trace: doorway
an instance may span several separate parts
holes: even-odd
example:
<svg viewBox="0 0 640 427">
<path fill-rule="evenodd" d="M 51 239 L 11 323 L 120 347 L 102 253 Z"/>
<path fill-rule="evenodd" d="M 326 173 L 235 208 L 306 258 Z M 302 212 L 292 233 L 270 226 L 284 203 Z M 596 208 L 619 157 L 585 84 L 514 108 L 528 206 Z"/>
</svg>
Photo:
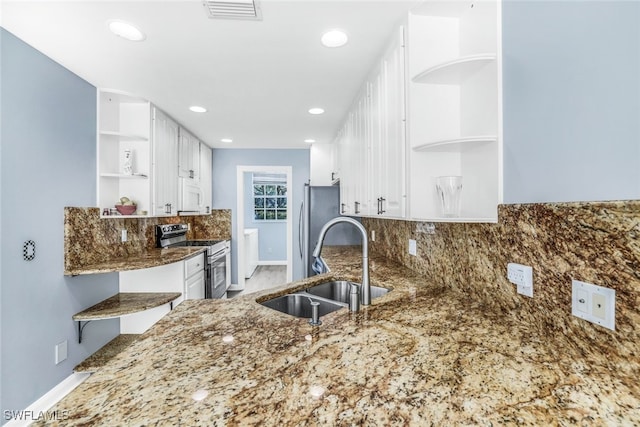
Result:
<svg viewBox="0 0 640 427">
<path fill-rule="evenodd" d="M 247 226 L 256 224 L 275 225 L 284 225 L 284 230 L 280 227 L 281 232 L 284 236 L 285 243 L 284 250 L 286 260 L 266 261 L 266 264 L 286 266 L 286 281 L 282 283 L 274 283 L 274 285 L 281 285 L 292 281 L 293 271 L 293 226 L 292 203 L 292 166 L 237 166 L 237 202 L 236 213 L 237 225 L 236 229 L 237 253 L 237 284 L 229 290 L 238 291 L 245 291 L 246 277 L 254 271 L 256 259 L 255 249 L 248 252 L 255 245 L 260 246 L 260 233 L 254 228 Z M 248 188 L 256 193 L 247 198 Z M 267 251 L 273 248 L 268 247 Z M 269 237 L 265 235 L 265 240 Z"/>
</svg>

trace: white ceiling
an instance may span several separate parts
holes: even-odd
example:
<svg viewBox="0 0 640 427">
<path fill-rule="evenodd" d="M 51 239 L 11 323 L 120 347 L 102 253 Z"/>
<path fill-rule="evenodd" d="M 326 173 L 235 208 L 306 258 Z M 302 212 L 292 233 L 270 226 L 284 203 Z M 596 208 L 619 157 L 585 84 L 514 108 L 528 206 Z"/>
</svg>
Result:
<svg viewBox="0 0 640 427">
<path fill-rule="evenodd" d="M 11 1 L 1 0 L 0 25 L 15 35 L 97 87 L 122 90 L 148 99 L 213 147 L 236 148 L 308 148 L 303 139 L 312 138 L 320 143 L 332 141 L 363 80 L 408 10 L 420 1 L 322 0 L 261 0 L 262 21 L 209 19 L 200 0 L 164 1 Z M 110 33 L 106 25 L 108 19 L 120 19 L 133 23 L 147 35 L 144 42 L 129 42 Z M 320 44 L 321 33 L 330 28 L 344 28 L 350 36 L 348 45 L 330 50 Z M 312 117 L 307 111 L 313 106 L 324 107 L 326 114 Z M 203 114 L 192 113 L 187 108 L 192 105 L 201 105 L 209 110 Z M 220 138 L 233 138 L 233 144 L 220 143 Z"/>
</svg>

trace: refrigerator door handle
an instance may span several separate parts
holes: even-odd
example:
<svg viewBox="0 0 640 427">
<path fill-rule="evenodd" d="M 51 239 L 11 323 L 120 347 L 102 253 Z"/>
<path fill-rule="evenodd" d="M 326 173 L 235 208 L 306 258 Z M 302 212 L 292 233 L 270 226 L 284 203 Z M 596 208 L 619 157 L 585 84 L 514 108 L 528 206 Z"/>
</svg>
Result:
<svg viewBox="0 0 640 427">
<path fill-rule="evenodd" d="M 303 222 L 304 202 L 302 202 L 301 205 L 299 216 L 299 246 L 300 258 L 303 259 L 303 226 L 304 226 Z"/>
</svg>

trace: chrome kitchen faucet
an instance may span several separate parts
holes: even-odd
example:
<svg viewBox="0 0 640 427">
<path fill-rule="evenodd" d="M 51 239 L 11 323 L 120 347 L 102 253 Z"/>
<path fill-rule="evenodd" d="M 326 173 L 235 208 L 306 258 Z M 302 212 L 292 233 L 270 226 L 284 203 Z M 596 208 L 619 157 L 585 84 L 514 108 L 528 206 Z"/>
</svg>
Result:
<svg viewBox="0 0 640 427">
<path fill-rule="evenodd" d="M 338 223 L 348 223 L 353 225 L 360 231 L 362 238 L 362 305 L 370 305 L 371 301 L 371 291 L 369 279 L 368 248 L 368 239 L 366 230 L 361 223 L 349 217 L 336 217 L 327 222 L 322 228 L 320 232 L 318 242 L 313 252 L 313 256 L 316 258 L 320 258 L 324 238 L 328 230 L 334 225 Z"/>
</svg>

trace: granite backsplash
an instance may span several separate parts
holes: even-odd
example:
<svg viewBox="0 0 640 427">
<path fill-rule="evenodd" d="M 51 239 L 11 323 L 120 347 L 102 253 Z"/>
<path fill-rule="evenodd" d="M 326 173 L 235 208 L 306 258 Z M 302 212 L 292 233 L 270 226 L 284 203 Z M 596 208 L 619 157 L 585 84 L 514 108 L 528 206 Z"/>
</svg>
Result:
<svg viewBox="0 0 640 427">
<path fill-rule="evenodd" d="M 602 360 L 602 357 L 588 357 L 605 354 L 609 363 L 638 377 L 638 363 L 627 363 L 636 359 L 640 348 L 640 201 L 617 201 L 611 202 L 525 204 L 500 205 L 498 224 L 476 223 L 435 223 L 435 233 L 418 233 L 417 222 L 363 218 L 365 228 L 376 231 L 376 240 L 370 243 L 370 250 L 397 261 L 422 275 L 426 286 L 447 286 L 464 295 L 471 301 L 483 304 L 487 311 L 506 313 L 536 328 L 551 339 L 559 334 L 565 336 L 587 360 Z M 615 332 L 571 315 L 572 279 L 583 281 L 614 289 L 616 293 Z M 507 281 L 506 271 L 509 261 L 533 266 L 534 298 L 517 294 L 515 286 Z M 417 240 L 417 256 L 408 255 L 408 239 Z"/>
<path fill-rule="evenodd" d="M 101 218 L 99 208 L 66 207 L 64 213 L 64 252 L 65 272 L 74 271 L 84 266 L 101 263 L 112 260 L 125 258 L 129 256 L 138 256 L 155 248 L 155 225 L 162 224 L 185 223 L 190 224 L 190 229 L 187 235 L 187 239 L 231 239 L 231 210 L 213 210 L 210 215 L 160 217 L 120 218 L 115 217 Z M 121 233 L 122 229 L 127 230 L 127 242 L 121 242 Z"/>
</svg>

